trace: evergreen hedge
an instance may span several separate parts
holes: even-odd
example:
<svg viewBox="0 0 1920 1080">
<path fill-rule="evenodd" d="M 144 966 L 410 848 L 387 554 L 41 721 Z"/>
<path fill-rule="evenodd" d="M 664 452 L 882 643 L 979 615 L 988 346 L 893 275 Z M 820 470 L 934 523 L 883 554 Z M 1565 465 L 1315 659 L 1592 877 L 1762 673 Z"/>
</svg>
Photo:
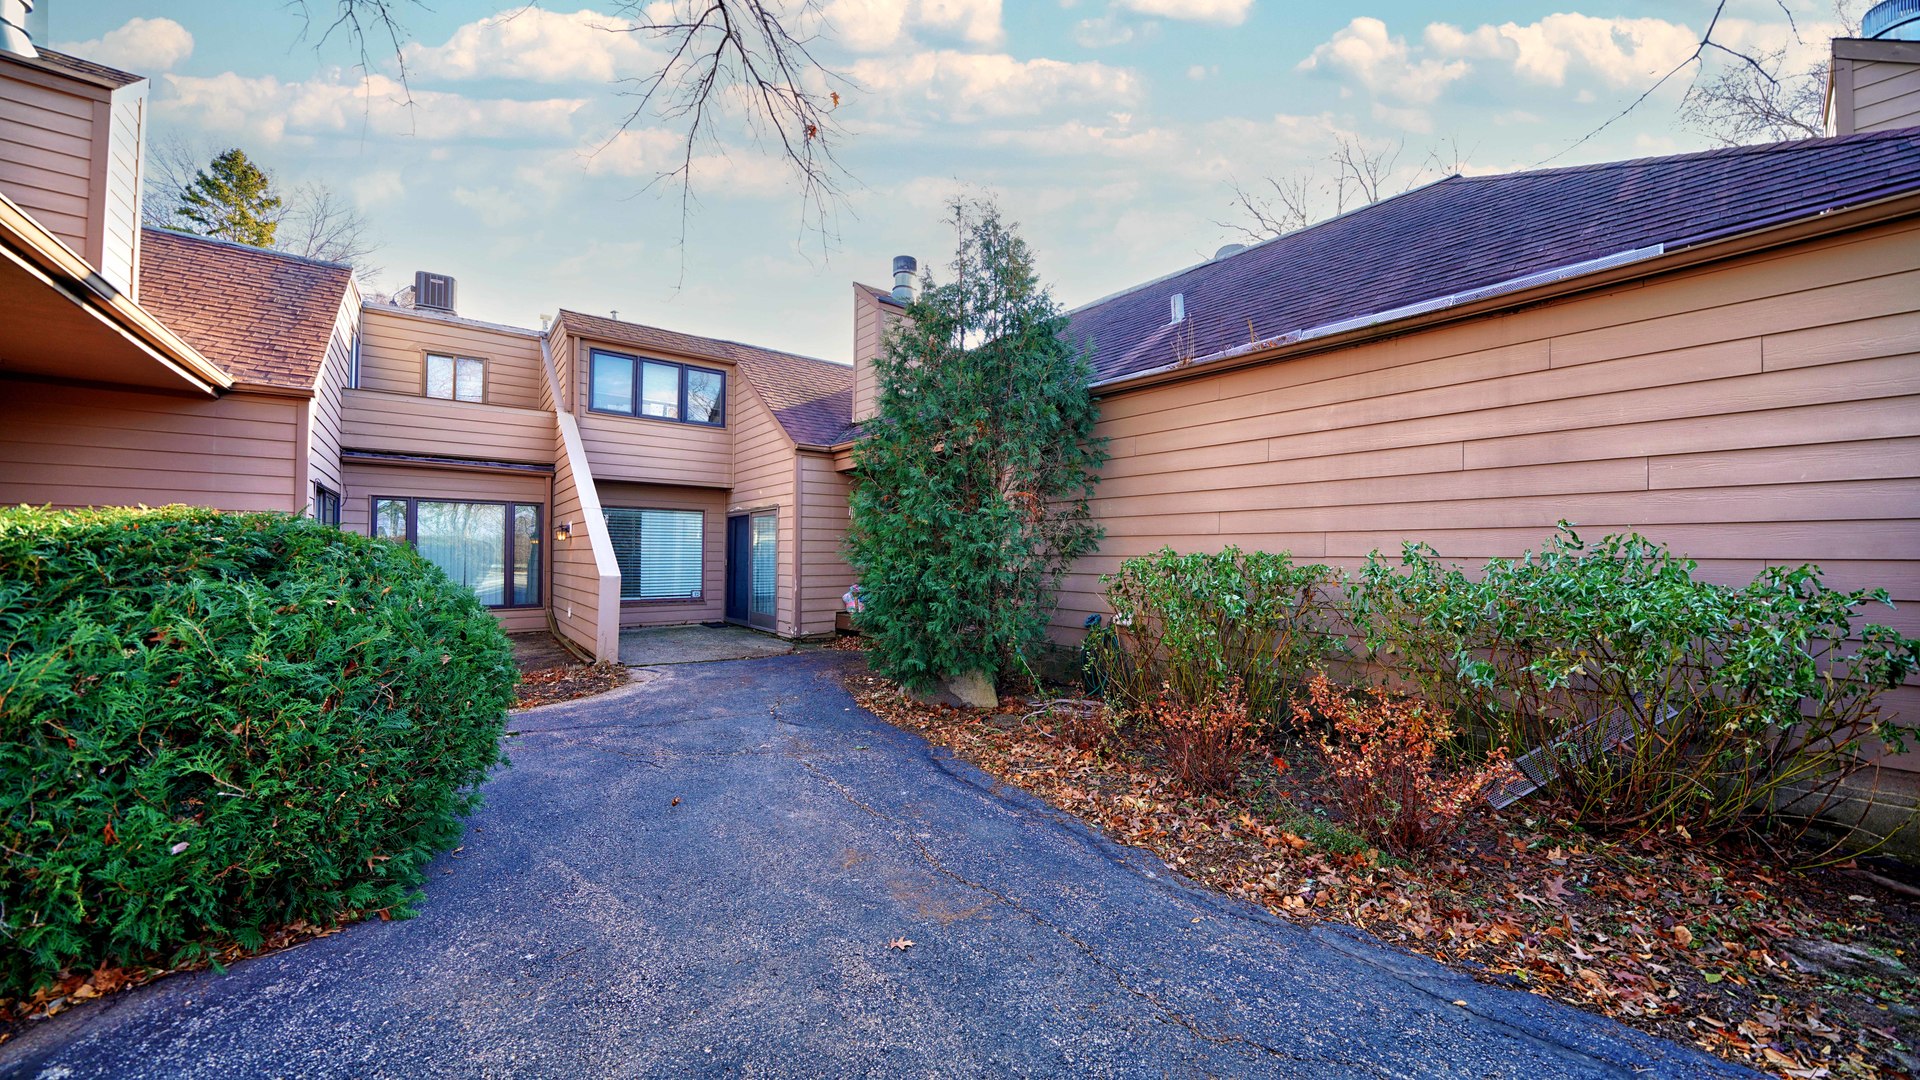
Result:
<svg viewBox="0 0 1920 1080">
<path fill-rule="evenodd" d="M 70 966 L 188 962 L 232 941 L 251 948 L 276 924 L 410 912 L 428 860 L 455 842 L 478 798 L 475 787 L 501 759 L 498 745 L 516 677 L 509 642 L 475 597 L 404 546 L 353 535 L 301 518 L 174 507 L 156 510 L 0 510 L 0 955 L 0 997 L 23 994 Z"/>
</svg>

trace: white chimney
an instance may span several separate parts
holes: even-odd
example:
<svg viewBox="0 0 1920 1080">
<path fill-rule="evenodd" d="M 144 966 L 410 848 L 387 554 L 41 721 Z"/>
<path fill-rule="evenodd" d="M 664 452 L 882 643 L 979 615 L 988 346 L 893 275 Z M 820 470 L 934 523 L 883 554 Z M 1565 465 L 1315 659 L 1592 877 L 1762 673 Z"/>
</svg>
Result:
<svg viewBox="0 0 1920 1080">
<path fill-rule="evenodd" d="M 31 59 L 39 58 L 28 28 L 28 22 L 34 7 L 34 0 L 0 0 L 0 52 Z"/>
</svg>

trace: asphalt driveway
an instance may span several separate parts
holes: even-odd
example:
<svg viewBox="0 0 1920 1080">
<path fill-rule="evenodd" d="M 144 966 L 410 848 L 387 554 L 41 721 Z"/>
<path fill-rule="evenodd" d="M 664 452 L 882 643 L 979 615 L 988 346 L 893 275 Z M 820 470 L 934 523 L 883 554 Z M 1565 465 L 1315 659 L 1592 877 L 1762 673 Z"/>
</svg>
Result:
<svg viewBox="0 0 1920 1080">
<path fill-rule="evenodd" d="M 508 748 L 514 766 L 496 775 L 462 849 L 435 864 L 419 918 L 367 924 L 230 970 L 170 978 L 36 1025 L 0 1049 L 0 1074 L 12 1076 L 941 1076 L 1022 1075 L 1624 1077 L 1750 1075 L 1709 1057 L 1524 993 L 1488 986 L 1350 931 L 1295 925 L 1183 882 L 1156 860 L 1124 848 L 857 708 L 834 674 L 857 657 L 817 651 L 767 659 L 673 667 L 609 696 L 517 714 Z"/>
</svg>

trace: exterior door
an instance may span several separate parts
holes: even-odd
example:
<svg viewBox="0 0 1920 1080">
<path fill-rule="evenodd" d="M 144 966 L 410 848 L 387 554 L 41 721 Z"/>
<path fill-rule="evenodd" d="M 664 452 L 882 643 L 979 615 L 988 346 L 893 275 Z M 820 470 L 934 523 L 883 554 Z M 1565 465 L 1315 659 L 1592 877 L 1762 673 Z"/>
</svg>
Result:
<svg viewBox="0 0 1920 1080">
<path fill-rule="evenodd" d="M 727 518 L 726 575 L 724 617 L 727 622 L 746 624 L 749 620 L 749 598 L 751 591 L 750 541 L 751 537 L 750 515 L 732 515 Z"/>
<path fill-rule="evenodd" d="M 774 628 L 776 621 L 778 552 L 778 511 L 761 511 L 748 514 L 730 515 L 727 522 L 727 565 L 724 615 L 727 621 L 768 629 Z"/>
</svg>

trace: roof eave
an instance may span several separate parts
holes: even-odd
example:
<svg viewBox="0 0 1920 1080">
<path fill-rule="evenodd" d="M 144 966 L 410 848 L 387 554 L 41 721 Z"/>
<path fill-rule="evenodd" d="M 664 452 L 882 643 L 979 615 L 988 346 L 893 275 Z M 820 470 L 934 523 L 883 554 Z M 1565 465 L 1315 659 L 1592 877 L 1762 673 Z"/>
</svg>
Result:
<svg viewBox="0 0 1920 1080">
<path fill-rule="evenodd" d="M 199 352 L 110 282 L 4 194 L 0 194 L 0 237 L 13 257 L 85 310 L 121 334 L 136 347 L 179 377 L 189 389 L 211 396 L 234 385 L 233 377 Z"/>
<path fill-rule="evenodd" d="M 1652 275 L 1920 213 L 1920 191 L 1908 191 L 1849 206 L 1805 214 L 1732 233 L 1692 238 L 1589 260 L 1482 288 L 1308 329 L 1195 358 L 1094 382 L 1090 388 L 1098 395 L 1148 387 L 1310 353 L 1326 351 L 1491 313 L 1517 308 Z"/>
</svg>

